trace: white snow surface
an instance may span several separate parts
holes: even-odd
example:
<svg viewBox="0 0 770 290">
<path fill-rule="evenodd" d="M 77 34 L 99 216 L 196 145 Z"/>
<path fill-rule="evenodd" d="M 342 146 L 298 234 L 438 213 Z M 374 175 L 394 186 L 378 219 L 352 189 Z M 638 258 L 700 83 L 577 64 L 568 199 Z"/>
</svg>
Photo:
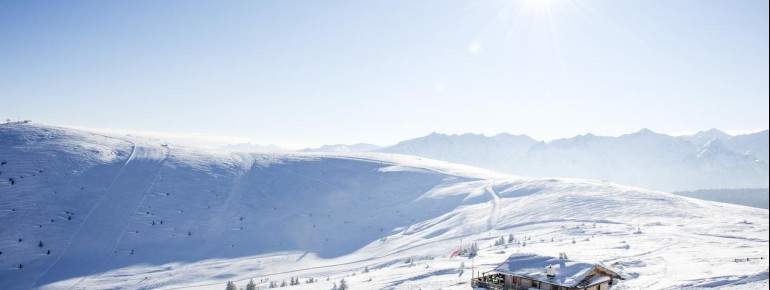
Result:
<svg viewBox="0 0 770 290">
<path fill-rule="evenodd" d="M 344 278 L 353 289 L 469 289 L 470 274 L 492 270 L 514 252 L 552 256 L 565 251 L 572 260 L 598 264 L 618 270 L 626 279 L 612 289 L 768 289 L 768 210 L 704 201 L 596 180 L 561 178 L 526 178 L 412 156 L 381 153 L 231 153 L 182 147 L 136 137 L 111 136 L 41 125 L 13 124 L 0 127 L 0 219 L 0 289 L 223 289 L 228 280 L 243 288 L 250 278 L 266 289 L 268 283 L 298 277 L 302 283 L 285 289 L 329 289 Z M 482 248 L 476 258 L 449 257 L 450 252 L 475 242 Z M 493 247 L 495 239 L 512 234 L 521 242 Z M 319 281 L 306 285 L 307 278 Z"/>
</svg>

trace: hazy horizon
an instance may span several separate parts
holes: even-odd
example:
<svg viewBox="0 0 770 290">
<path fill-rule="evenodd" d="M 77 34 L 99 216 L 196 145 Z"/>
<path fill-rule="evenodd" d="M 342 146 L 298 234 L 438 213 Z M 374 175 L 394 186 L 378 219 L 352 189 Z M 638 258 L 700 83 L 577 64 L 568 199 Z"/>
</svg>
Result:
<svg viewBox="0 0 770 290">
<path fill-rule="evenodd" d="M 591 132 L 587 132 L 570 136 L 563 136 L 552 139 L 539 139 L 525 132 L 520 133 L 502 132 L 493 133 L 475 132 L 443 132 L 433 131 L 415 136 L 407 136 L 389 143 L 381 144 L 362 140 L 350 142 L 334 142 L 314 144 L 307 143 L 303 144 L 290 144 L 271 142 L 269 137 L 263 138 L 252 136 L 235 136 L 203 134 L 194 132 L 167 132 L 132 130 L 132 129 L 88 127 L 59 124 L 43 124 L 51 126 L 57 126 L 81 130 L 121 135 L 131 135 L 159 139 L 181 145 L 215 149 L 230 145 L 238 145 L 275 146 L 282 149 L 291 150 L 298 150 L 310 148 L 317 148 L 326 145 L 336 145 L 340 144 L 349 145 L 363 143 L 381 146 L 390 146 L 402 141 L 423 137 L 435 133 L 449 135 L 474 134 L 488 136 L 494 136 L 500 134 L 525 135 L 538 141 L 549 142 L 556 140 L 572 138 L 578 136 L 588 134 L 603 136 L 616 137 L 637 132 L 643 129 L 648 129 L 656 133 L 664 134 L 672 136 L 687 136 L 714 129 L 721 131 L 732 136 L 750 134 L 768 130 L 768 128 L 745 130 L 726 130 L 719 128 L 708 128 L 693 132 L 663 132 L 646 127 L 631 131 L 613 135 Z"/>
</svg>

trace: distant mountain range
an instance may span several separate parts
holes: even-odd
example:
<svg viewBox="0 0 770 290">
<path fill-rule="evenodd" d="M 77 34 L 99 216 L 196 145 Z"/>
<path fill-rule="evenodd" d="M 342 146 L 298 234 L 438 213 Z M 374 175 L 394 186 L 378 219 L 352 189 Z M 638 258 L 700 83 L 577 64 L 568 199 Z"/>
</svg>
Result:
<svg viewBox="0 0 770 290">
<path fill-rule="evenodd" d="M 316 148 L 307 148 L 299 151 L 306 152 L 368 152 L 378 150 L 384 147 L 372 144 L 364 143 L 359 143 L 351 145 L 342 144 L 326 145 Z"/>
<path fill-rule="evenodd" d="M 716 129 L 701 132 L 688 136 L 673 136 L 657 133 L 645 128 L 637 132 L 616 137 L 598 136 L 590 134 L 546 142 L 539 141 L 525 135 L 502 134 L 491 136 L 473 134 L 449 135 L 435 133 L 422 137 L 405 141 L 376 151 L 412 155 L 458 163 L 466 164 L 523 176 L 543 176 L 591 178 L 661 190 L 686 190 L 716 188 L 768 188 L 768 130 L 751 134 L 732 136 Z"/>
</svg>

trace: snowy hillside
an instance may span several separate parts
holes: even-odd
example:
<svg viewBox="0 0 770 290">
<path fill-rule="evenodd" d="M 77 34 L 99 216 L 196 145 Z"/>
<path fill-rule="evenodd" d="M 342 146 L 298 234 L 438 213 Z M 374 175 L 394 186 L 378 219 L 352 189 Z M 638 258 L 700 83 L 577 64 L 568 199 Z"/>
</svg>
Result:
<svg viewBox="0 0 770 290">
<path fill-rule="evenodd" d="M 589 134 L 547 142 L 538 142 L 524 135 L 516 136 L 504 134 L 490 137 L 472 134 L 454 135 L 433 134 L 423 137 L 405 141 L 393 146 L 384 148 L 378 151 L 420 156 L 486 168 L 518 175 L 547 177 L 552 176 L 593 178 L 666 191 L 714 188 L 767 188 L 769 180 L 768 159 L 768 131 L 745 135 L 732 136 L 714 129 L 689 136 L 674 137 L 644 129 L 638 132 L 617 137 L 608 137 Z"/>
<path fill-rule="evenodd" d="M 703 201 L 600 181 L 577 179 L 524 178 L 413 156 L 378 153 L 229 153 L 186 148 L 133 137 L 112 137 L 56 127 L 12 124 L 0 128 L 0 289 L 179 289 L 223 289 L 228 280 L 243 288 L 250 278 L 261 287 L 298 277 L 302 283 L 285 289 L 329 289 L 344 278 L 352 289 L 469 289 L 470 270 L 489 271 L 514 251 L 550 255 L 566 251 L 571 259 L 604 264 L 621 272 L 626 279 L 612 289 L 677 289 L 683 287 L 721 287 L 725 289 L 749 289 L 768 285 L 768 210 Z M 476 242 L 481 249 L 477 258 L 448 257 L 450 252 Z M 513 242 L 493 247 L 497 238 L 514 235 Z"/>
</svg>

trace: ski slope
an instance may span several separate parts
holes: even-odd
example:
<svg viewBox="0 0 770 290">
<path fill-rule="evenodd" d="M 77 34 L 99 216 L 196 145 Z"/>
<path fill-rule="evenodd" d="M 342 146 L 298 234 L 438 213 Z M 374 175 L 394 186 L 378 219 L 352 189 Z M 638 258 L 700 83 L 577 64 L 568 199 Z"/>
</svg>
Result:
<svg viewBox="0 0 770 290">
<path fill-rule="evenodd" d="M 617 270 L 628 278 L 612 289 L 675 289 L 686 288 L 755 289 L 767 286 L 768 210 L 703 201 L 595 180 L 526 178 L 411 156 L 380 153 L 228 153 L 168 145 L 160 141 L 127 136 L 109 136 L 42 125 L 14 124 L 0 126 L 0 198 L 0 285 L 1 289 L 222 289 L 229 280 L 242 287 L 252 278 L 264 289 L 270 282 L 299 277 L 303 283 L 286 289 L 328 289 L 344 277 L 354 289 L 470 289 L 468 282 L 472 271 L 489 271 L 513 252 L 528 252 L 554 256 L 566 251 L 571 259 L 604 264 Z M 447 257 L 452 251 L 476 242 L 481 249 L 477 258 Z M 519 242 L 493 247 L 495 239 L 513 234 Z M 311 277 L 319 282 L 304 284 Z M 464 260 L 466 270 L 457 269 Z"/>
</svg>

